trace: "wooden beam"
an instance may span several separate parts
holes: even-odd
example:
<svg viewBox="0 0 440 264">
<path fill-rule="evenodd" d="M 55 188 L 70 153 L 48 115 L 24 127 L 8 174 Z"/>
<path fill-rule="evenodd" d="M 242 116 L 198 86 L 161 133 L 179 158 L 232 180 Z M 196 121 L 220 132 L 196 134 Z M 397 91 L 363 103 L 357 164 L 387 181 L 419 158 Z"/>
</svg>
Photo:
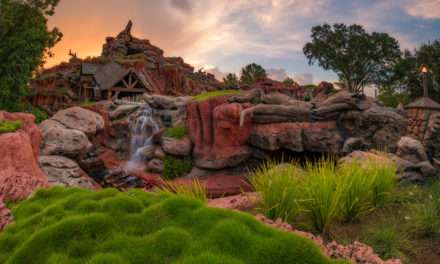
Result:
<svg viewBox="0 0 440 264">
<path fill-rule="evenodd" d="M 124 81 L 126 80 L 122 79 L 123 84 L 127 87 L 125 88 L 129 88 L 129 85 Z"/>
</svg>

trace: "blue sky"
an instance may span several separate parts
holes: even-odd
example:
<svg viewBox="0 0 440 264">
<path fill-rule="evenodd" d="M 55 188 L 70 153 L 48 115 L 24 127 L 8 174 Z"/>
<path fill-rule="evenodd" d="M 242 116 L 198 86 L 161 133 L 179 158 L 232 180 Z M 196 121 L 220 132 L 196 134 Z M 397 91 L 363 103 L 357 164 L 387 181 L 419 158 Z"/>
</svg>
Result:
<svg viewBox="0 0 440 264">
<path fill-rule="evenodd" d="M 403 49 L 413 49 L 422 43 L 440 38 L 440 0 L 231 0 L 227 1 L 215 0 L 104 0 L 62 0 L 55 16 L 50 19 L 50 26 L 59 26 L 65 35 L 64 40 L 54 49 L 56 56 L 52 62 L 65 59 L 70 48 L 77 52 L 79 56 L 99 55 L 104 38 L 118 33 L 130 18 L 134 23 L 134 34 L 140 37 L 150 39 L 152 43 L 162 48 L 167 56 L 181 56 L 187 61 L 199 67 L 210 69 L 219 75 L 226 72 L 238 72 L 243 65 L 252 62 L 261 63 L 274 77 L 281 78 L 287 75 L 294 77 L 304 73 L 312 73 L 316 81 L 337 79 L 333 73 L 323 71 L 317 66 L 309 67 L 301 49 L 308 40 L 311 26 L 324 23 L 355 23 L 364 25 L 368 31 L 386 32 L 398 39 Z"/>
</svg>

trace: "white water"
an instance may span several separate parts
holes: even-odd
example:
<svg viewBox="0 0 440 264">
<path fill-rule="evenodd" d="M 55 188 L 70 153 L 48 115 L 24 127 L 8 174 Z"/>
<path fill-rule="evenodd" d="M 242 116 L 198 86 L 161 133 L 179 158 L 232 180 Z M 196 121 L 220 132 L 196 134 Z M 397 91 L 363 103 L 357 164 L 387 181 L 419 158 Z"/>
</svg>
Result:
<svg viewBox="0 0 440 264">
<path fill-rule="evenodd" d="M 145 105 L 130 117 L 129 123 L 130 135 L 130 158 L 125 167 L 127 171 L 135 168 L 142 167 L 145 162 L 143 154 L 144 150 L 154 147 L 152 140 L 154 134 L 159 131 L 160 128 L 158 123 L 153 119 L 152 109 L 147 105 Z"/>
</svg>

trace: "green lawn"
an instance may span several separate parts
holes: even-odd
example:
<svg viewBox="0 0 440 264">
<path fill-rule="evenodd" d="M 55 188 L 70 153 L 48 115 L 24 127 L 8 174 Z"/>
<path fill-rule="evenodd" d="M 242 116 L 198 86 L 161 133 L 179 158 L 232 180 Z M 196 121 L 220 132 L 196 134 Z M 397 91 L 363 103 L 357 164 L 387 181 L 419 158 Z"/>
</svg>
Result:
<svg viewBox="0 0 440 264">
<path fill-rule="evenodd" d="M 148 263 L 207 264 L 211 263 L 232 264 L 256 263 L 269 264 L 289 263 L 306 264 L 338 263 L 324 257 L 318 248 L 310 240 L 272 229 L 255 220 L 251 215 L 219 209 L 209 208 L 199 201 L 170 194 L 135 191 L 123 193 L 110 189 L 95 192 L 86 190 L 58 188 L 48 190 L 40 190 L 33 198 L 15 205 L 12 209 L 16 223 L 9 226 L 0 235 L 0 263 L 31 263 L 35 264 L 44 263 Z"/>
<path fill-rule="evenodd" d="M 193 96 L 193 99 L 199 102 L 209 100 L 209 99 L 221 96 L 232 95 L 238 95 L 242 93 L 242 91 L 240 90 L 216 90 L 218 91 L 204 92 L 195 96 Z"/>
</svg>

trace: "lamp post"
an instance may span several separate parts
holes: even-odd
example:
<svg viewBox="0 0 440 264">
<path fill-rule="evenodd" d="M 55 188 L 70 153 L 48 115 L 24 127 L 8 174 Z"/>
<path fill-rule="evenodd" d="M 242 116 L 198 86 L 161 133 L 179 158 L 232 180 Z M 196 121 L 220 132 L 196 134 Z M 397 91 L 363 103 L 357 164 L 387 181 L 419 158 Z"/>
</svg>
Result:
<svg viewBox="0 0 440 264">
<path fill-rule="evenodd" d="M 427 74 L 429 73 L 429 69 L 428 65 L 424 64 L 422 64 L 420 68 L 420 72 L 422 73 L 423 79 L 423 95 L 424 97 L 428 97 L 428 91 Z"/>
</svg>

